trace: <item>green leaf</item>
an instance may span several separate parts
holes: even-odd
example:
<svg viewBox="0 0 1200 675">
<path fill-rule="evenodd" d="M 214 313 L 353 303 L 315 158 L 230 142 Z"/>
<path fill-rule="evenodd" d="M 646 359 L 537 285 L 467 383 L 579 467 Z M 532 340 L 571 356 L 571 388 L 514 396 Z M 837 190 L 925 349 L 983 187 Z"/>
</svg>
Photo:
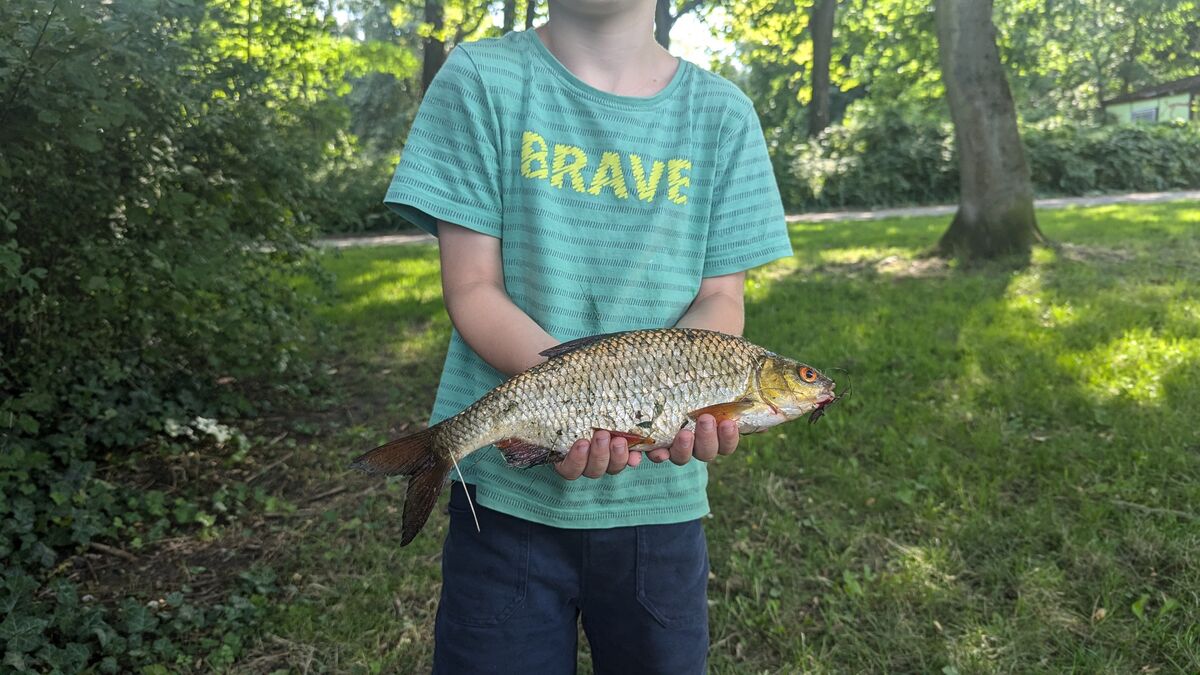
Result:
<svg viewBox="0 0 1200 675">
<path fill-rule="evenodd" d="M 1150 598 L 1150 594 L 1142 594 L 1131 606 L 1131 610 L 1136 617 L 1140 620 L 1145 620 L 1144 614 L 1145 606 Z"/>
<path fill-rule="evenodd" d="M 5 642 L 8 652 L 23 653 L 31 652 L 43 644 L 44 640 L 42 633 L 50 621 L 40 618 L 10 614 L 0 625 L 0 642 Z"/>
<path fill-rule="evenodd" d="M 74 129 L 67 132 L 67 137 L 71 144 L 86 152 L 93 153 L 98 152 L 103 149 L 103 144 L 99 136 L 92 131 L 79 129 Z"/>
<path fill-rule="evenodd" d="M 1157 613 L 1157 618 L 1161 619 L 1165 615 L 1182 606 L 1179 602 L 1168 596 L 1164 596 L 1163 604 Z"/>
<path fill-rule="evenodd" d="M 138 635 L 152 630 L 157 623 L 157 620 L 147 608 L 131 601 L 125 604 L 123 608 L 124 612 L 124 626 L 127 632 L 132 635 Z"/>
<path fill-rule="evenodd" d="M 40 425 L 34 417 L 27 415 L 18 415 L 15 419 L 18 427 L 23 431 L 31 435 L 35 434 L 40 430 Z"/>
</svg>

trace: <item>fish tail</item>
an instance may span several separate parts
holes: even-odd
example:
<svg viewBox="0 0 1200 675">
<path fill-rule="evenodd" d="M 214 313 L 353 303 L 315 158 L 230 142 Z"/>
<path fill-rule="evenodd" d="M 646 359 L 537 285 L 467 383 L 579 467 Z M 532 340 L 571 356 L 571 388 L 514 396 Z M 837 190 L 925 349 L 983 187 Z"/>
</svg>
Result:
<svg viewBox="0 0 1200 675">
<path fill-rule="evenodd" d="M 392 441 L 359 456 L 351 463 L 351 467 L 373 475 L 409 475 L 402 520 L 402 536 L 400 545 L 405 546 L 413 540 L 427 520 L 443 488 L 448 474 L 453 464 L 449 457 L 442 457 L 435 450 L 435 441 L 438 435 L 440 424 Z"/>
</svg>

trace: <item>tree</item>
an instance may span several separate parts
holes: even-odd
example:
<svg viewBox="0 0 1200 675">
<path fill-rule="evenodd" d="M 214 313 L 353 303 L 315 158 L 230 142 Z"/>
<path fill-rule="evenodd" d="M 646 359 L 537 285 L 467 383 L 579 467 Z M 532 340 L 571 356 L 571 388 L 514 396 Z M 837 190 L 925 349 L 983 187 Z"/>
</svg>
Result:
<svg viewBox="0 0 1200 675">
<path fill-rule="evenodd" d="M 702 0 L 687 0 L 682 4 L 674 7 L 674 13 L 672 9 L 675 3 L 671 0 L 657 0 L 655 16 L 655 38 L 665 49 L 670 47 L 670 32 L 675 22 L 682 16 L 695 9 L 701 4 Z"/>
<path fill-rule="evenodd" d="M 812 10 L 810 25 L 813 54 L 812 96 L 809 108 L 808 133 L 810 137 L 816 136 L 830 124 L 830 63 L 832 55 L 832 49 L 834 21 L 838 0 L 816 0 Z"/>
<path fill-rule="evenodd" d="M 508 33 L 514 29 L 516 21 L 517 0 L 504 0 L 503 6 L 502 33 Z"/>
<path fill-rule="evenodd" d="M 424 37 L 423 44 L 422 91 L 427 91 L 435 75 L 445 61 L 446 55 L 445 42 L 441 37 L 441 33 L 444 26 L 444 13 L 442 0 L 424 0 L 424 20 L 429 26 L 429 34 Z"/>
<path fill-rule="evenodd" d="M 935 0 L 936 28 L 942 74 L 953 123 L 960 167 L 960 203 L 954 219 L 938 245 L 939 252 L 966 258 L 990 258 L 1012 254 L 1028 256 L 1034 242 L 1044 240 L 1036 221 L 1030 175 L 1018 129 L 1014 105 L 996 43 L 996 31 L 992 21 L 992 0 Z"/>
</svg>

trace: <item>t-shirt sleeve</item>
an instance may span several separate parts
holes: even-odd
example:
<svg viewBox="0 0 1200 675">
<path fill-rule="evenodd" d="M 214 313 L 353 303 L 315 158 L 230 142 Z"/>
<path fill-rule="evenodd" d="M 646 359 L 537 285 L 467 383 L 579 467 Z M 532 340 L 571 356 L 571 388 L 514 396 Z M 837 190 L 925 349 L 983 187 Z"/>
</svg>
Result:
<svg viewBox="0 0 1200 675">
<path fill-rule="evenodd" d="M 495 237 L 501 236 L 502 210 L 499 173 L 500 169 L 498 122 L 478 70 L 465 48 L 453 49 L 424 96 L 383 203 L 401 216 L 430 234 L 437 235 L 437 220 L 443 220 Z"/>
<path fill-rule="evenodd" d="M 759 121 L 751 106 L 741 121 L 732 126 L 721 141 L 708 229 L 706 254 L 703 276 L 710 277 L 744 271 L 793 254 L 780 195 Z"/>
</svg>

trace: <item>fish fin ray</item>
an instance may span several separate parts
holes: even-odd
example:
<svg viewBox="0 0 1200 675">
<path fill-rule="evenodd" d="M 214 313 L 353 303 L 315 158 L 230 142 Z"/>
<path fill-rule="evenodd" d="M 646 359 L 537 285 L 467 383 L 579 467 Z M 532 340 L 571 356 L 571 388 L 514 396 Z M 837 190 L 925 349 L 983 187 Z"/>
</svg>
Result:
<svg viewBox="0 0 1200 675">
<path fill-rule="evenodd" d="M 608 338 L 623 334 L 631 331 L 620 331 L 617 332 L 588 336 L 572 340 L 558 344 L 540 352 L 539 355 L 549 358 L 553 358 L 576 350 L 590 345 Z"/>
<path fill-rule="evenodd" d="M 427 429 L 413 433 L 391 441 L 362 454 L 351 462 L 350 467 L 372 475 L 411 475 L 425 468 L 427 460 L 432 456 L 433 442 L 439 430 L 436 425 Z"/>
<path fill-rule="evenodd" d="M 402 518 L 402 531 L 401 546 L 407 545 L 419 532 L 427 520 L 441 492 L 453 463 L 450 459 L 438 456 L 432 448 L 440 427 L 436 426 L 396 439 L 367 452 L 353 460 L 351 467 L 373 475 L 410 475 L 408 483 Z"/>
<path fill-rule="evenodd" d="M 494 443 L 500 450 L 509 466 L 515 468 L 528 468 L 542 464 L 554 462 L 561 458 L 562 454 L 523 439 L 513 437 L 501 440 Z"/>
<path fill-rule="evenodd" d="M 436 458 L 430 453 L 427 466 L 413 473 L 408 482 L 402 518 L 402 534 L 400 545 L 405 546 L 413 540 L 423 527 L 432 511 L 445 484 L 448 475 L 453 465 L 449 459 Z"/>
<path fill-rule="evenodd" d="M 693 420 L 704 414 L 712 415 L 718 424 L 726 420 L 730 420 L 737 421 L 744 414 L 756 406 L 756 402 L 743 400 L 707 406 L 687 413 L 688 417 Z"/>
<path fill-rule="evenodd" d="M 629 449 L 638 446 L 652 446 L 656 444 L 656 440 L 648 436 L 642 434 L 618 431 L 606 429 L 593 428 L 593 432 L 600 431 L 607 431 L 613 438 L 623 438 L 627 440 Z"/>
</svg>

